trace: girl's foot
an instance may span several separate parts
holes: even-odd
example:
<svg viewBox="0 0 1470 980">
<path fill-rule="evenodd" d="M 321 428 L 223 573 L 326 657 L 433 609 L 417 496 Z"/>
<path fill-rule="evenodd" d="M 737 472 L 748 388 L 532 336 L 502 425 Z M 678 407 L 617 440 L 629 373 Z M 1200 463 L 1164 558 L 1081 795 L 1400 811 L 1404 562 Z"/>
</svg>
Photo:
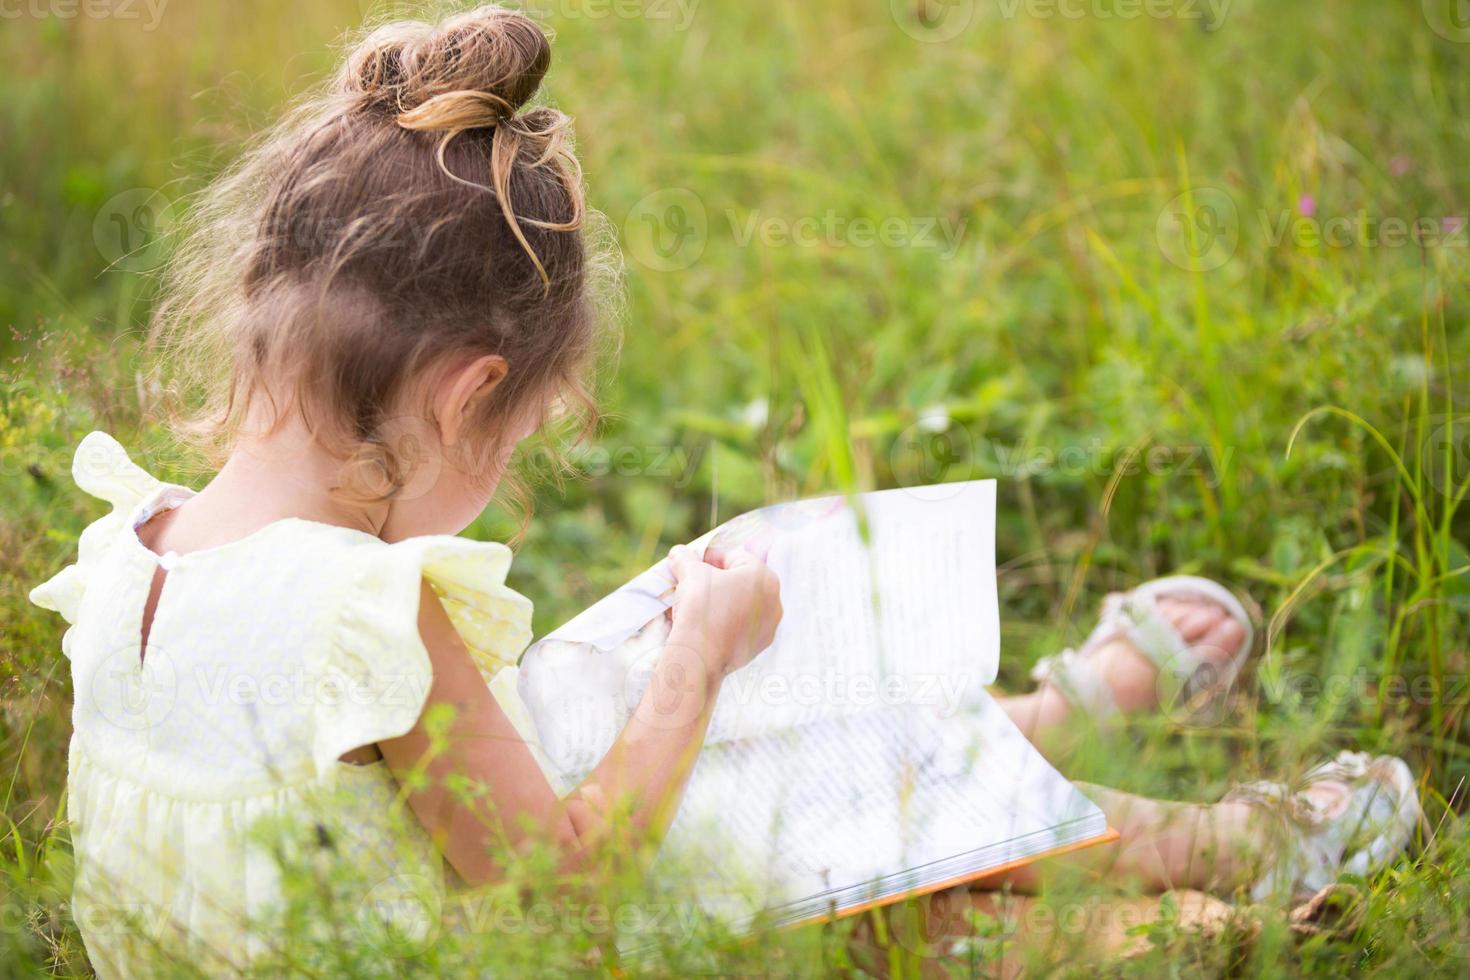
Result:
<svg viewBox="0 0 1470 980">
<path fill-rule="evenodd" d="M 1108 825 L 1122 835 L 1118 845 L 1087 849 L 1069 858 L 1070 865 L 1085 867 L 1113 883 L 1154 894 L 1173 889 L 1193 889 L 1229 898 L 1246 890 L 1252 899 L 1301 900 L 1348 874 L 1366 876 L 1382 869 L 1404 851 L 1421 816 L 1415 783 L 1405 763 L 1393 757 L 1346 752 L 1312 770 L 1293 785 L 1260 781 L 1239 786 L 1214 805 L 1148 799 L 1101 786 L 1078 783 L 1078 788 L 1104 811 Z M 988 888 L 1007 883 L 1021 891 L 1039 890 L 1047 873 L 1046 861 L 985 881 Z"/>
<path fill-rule="evenodd" d="M 1222 801 L 1222 805 L 1244 803 L 1258 810 L 1257 816 L 1266 816 L 1262 859 L 1270 863 L 1250 889 L 1255 902 L 1279 896 L 1295 901 L 1304 900 L 1347 874 L 1365 877 L 1390 864 L 1407 846 L 1422 815 L 1414 778 L 1405 762 L 1395 757 L 1343 751 L 1333 760 L 1308 771 L 1295 791 L 1284 783 L 1258 782 L 1238 786 Z"/>
<path fill-rule="evenodd" d="M 1082 647 L 1040 660 L 1031 675 L 1043 684 L 1038 696 L 1054 723 L 1058 705 L 1065 703 L 1102 721 L 1119 712 L 1130 713 L 1183 705 L 1193 712 L 1228 691 L 1250 651 L 1253 635 L 1252 619 L 1235 595 L 1210 580 L 1186 576 L 1158 579 L 1128 593 L 1108 595 L 1098 625 Z"/>
</svg>

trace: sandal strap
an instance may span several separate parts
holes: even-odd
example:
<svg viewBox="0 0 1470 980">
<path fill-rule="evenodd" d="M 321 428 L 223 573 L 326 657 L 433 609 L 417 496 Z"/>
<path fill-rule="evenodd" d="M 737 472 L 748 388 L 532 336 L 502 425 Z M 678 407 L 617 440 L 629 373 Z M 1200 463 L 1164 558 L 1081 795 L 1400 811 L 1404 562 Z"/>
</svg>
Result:
<svg viewBox="0 0 1470 980">
<path fill-rule="evenodd" d="M 1169 683 L 1169 698 L 1177 697 L 1196 675 L 1204 661 L 1197 650 L 1189 645 L 1178 631 L 1158 611 L 1156 593 L 1138 590 L 1123 597 L 1115 617 L 1117 628 L 1135 648 L 1149 659 L 1158 671 L 1161 682 Z M 1159 694 L 1164 695 L 1162 683 Z"/>
<path fill-rule="evenodd" d="M 1204 687 L 1228 688 L 1249 655 L 1253 639 L 1253 624 L 1250 616 L 1234 595 L 1216 582 L 1193 576 L 1172 576 L 1151 581 L 1127 593 L 1114 593 L 1105 597 L 1097 624 L 1081 648 L 1040 659 L 1030 673 L 1037 682 L 1047 681 L 1056 685 L 1072 703 L 1100 721 L 1119 712 L 1115 701 L 1091 652 L 1105 643 L 1123 637 L 1158 669 L 1161 700 L 1177 703 Z M 1245 630 L 1241 646 L 1225 665 L 1217 667 L 1204 657 L 1200 648 L 1191 646 L 1157 609 L 1160 597 L 1198 596 L 1221 605 Z"/>
<path fill-rule="evenodd" d="M 1405 762 L 1392 756 L 1372 757 L 1365 753 L 1344 751 L 1332 760 L 1314 767 L 1302 778 L 1302 789 L 1294 790 L 1282 783 L 1265 781 L 1242 784 L 1226 795 L 1225 800 L 1254 804 L 1280 818 L 1288 833 L 1287 851 L 1251 886 L 1251 900 L 1259 902 L 1286 891 L 1293 899 L 1308 896 L 1337 881 L 1343 874 L 1366 876 L 1390 863 L 1405 849 L 1422 814 L 1413 777 Z M 1347 783 L 1351 796 L 1341 812 L 1331 817 L 1320 804 L 1305 794 L 1304 789 L 1324 780 Z M 1348 853 L 1350 843 L 1368 833 L 1373 834 L 1368 844 Z"/>
<path fill-rule="evenodd" d="M 1097 720 L 1106 719 L 1117 713 L 1119 709 L 1106 682 L 1097 666 L 1095 659 L 1089 656 L 1091 647 L 1085 646 L 1080 650 L 1068 648 L 1055 655 L 1044 657 L 1033 666 L 1029 676 L 1037 683 L 1048 682 L 1058 687 L 1069 701 Z"/>
</svg>

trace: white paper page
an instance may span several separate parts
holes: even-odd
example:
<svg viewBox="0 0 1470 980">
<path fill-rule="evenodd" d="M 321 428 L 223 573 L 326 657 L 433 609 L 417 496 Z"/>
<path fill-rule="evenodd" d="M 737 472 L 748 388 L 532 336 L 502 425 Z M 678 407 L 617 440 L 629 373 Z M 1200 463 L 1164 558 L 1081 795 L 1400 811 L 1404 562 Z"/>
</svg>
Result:
<svg viewBox="0 0 1470 980">
<path fill-rule="evenodd" d="M 726 681 L 709 737 L 715 741 L 761 733 L 819 719 L 898 704 L 921 704 L 951 715 L 975 699 L 996 676 L 999 648 L 994 565 L 994 484 L 989 482 L 955 485 L 950 498 L 927 499 L 912 489 L 863 495 L 870 532 L 868 541 L 861 538 L 856 515 L 847 510 L 774 539 L 767 560 L 782 582 L 783 619 L 771 648 Z"/>
<path fill-rule="evenodd" d="M 952 859 L 983 848 L 992 848 L 980 870 L 1104 832 L 1102 813 L 1048 765 L 987 696 L 960 716 L 940 719 L 918 708 L 905 707 L 822 721 L 792 731 L 710 746 L 700 757 L 655 869 L 689 885 L 694 902 L 738 925 L 760 910 L 816 899 L 840 889 L 864 891 L 870 882 L 908 872 L 904 891 L 957 873 Z"/>
<path fill-rule="evenodd" d="M 863 541 L 856 515 L 839 497 L 769 507 L 737 519 L 701 540 L 744 542 L 765 551 L 782 584 L 783 620 L 772 647 L 725 681 L 707 741 L 717 742 L 896 704 L 917 703 L 951 714 L 981 694 L 997 670 L 999 637 L 994 565 L 994 484 L 993 480 L 862 494 L 871 537 Z M 642 695 L 668 628 L 662 616 L 669 580 L 662 563 L 531 647 L 522 663 L 520 689 L 548 755 L 571 780 L 579 779 L 610 747 Z"/>
</svg>

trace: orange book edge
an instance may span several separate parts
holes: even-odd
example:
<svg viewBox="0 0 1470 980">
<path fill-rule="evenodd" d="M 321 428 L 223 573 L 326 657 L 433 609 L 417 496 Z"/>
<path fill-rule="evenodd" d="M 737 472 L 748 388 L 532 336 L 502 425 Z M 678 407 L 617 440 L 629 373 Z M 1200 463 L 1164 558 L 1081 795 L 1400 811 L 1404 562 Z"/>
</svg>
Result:
<svg viewBox="0 0 1470 980">
<path fill-rule="evenodd" d="M 1109 828 L 1103 834 L 1020 858 L 976 872 L 929 883 L 900 893 L 875 899 L 841 910 L 834 915 L 829 913 L 810 917 L 786 924 L 783 929 L 832 922 L 878 908 L 931 894 L 964 884 L 983 881 L 1040 861 L 1100 845 L 1119 841 L 1122 837 L 1117 830 Z"/>
<path fill-rule="evenodd" d="M 1040 861 L 1100 845 L 1119 841 L 1122 837 L 1117 830 L 1110 828 L 1102 834 L 1008 862 L 970 874 L 957 876 L 924 885 L 894 895 L 872 900 L 843 910 L 834 915 L 822 914 L 784 924 L 779 929 L 783 931 L 818 924 L 830 923 L 878 908 L 941 891 L 963 884 L 983 881 Z M 612 976 L 622 978 L 628 977 L 620 964 L 621 956 L 615 956 L 615 962 L 608 964 Z M 739 942 L 748 943 L 758 940 L 757 933 L 742 938 Z"/>
</svg>

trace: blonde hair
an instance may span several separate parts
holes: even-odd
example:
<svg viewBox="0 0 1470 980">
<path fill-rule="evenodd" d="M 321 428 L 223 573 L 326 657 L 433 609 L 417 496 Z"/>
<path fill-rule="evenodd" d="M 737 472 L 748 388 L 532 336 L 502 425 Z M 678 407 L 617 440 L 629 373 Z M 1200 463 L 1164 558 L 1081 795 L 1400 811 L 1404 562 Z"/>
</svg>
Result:
<svg viewBox="0 0 1470 980">
<path fill-rule="evenodd" d="M 584 234 L 589 215 L 567 116 L 550 107 L 525 108 L 547 72 L 552 54 L 546 34 L 525 14 L 486 5 L 439 23 L 395 22 L 373 31 L 352 49 L 336 77 L 288 113 L 197 199 L 167 273 L 151 333 L 183 435 L 215 454 L 233 443 L 257 399 L 268 399 L 277 425 L 291 410 L 358 475 L 340 489 L 375 500 L 399 496 L 413 476 L 423 440 L 407 439 L 395 410 L 421 372 L 455 354 L 498 354 L 510 370 L 468 428 L 466 472 L 488 474 L 504 452 L 503 436 L 519 422 L 541 423 L 553 402 L 571 407 L 590 425 L 596 411 L 584 379 L 599 334 L 600 306 L 617 271 Z"/>
</svg>

